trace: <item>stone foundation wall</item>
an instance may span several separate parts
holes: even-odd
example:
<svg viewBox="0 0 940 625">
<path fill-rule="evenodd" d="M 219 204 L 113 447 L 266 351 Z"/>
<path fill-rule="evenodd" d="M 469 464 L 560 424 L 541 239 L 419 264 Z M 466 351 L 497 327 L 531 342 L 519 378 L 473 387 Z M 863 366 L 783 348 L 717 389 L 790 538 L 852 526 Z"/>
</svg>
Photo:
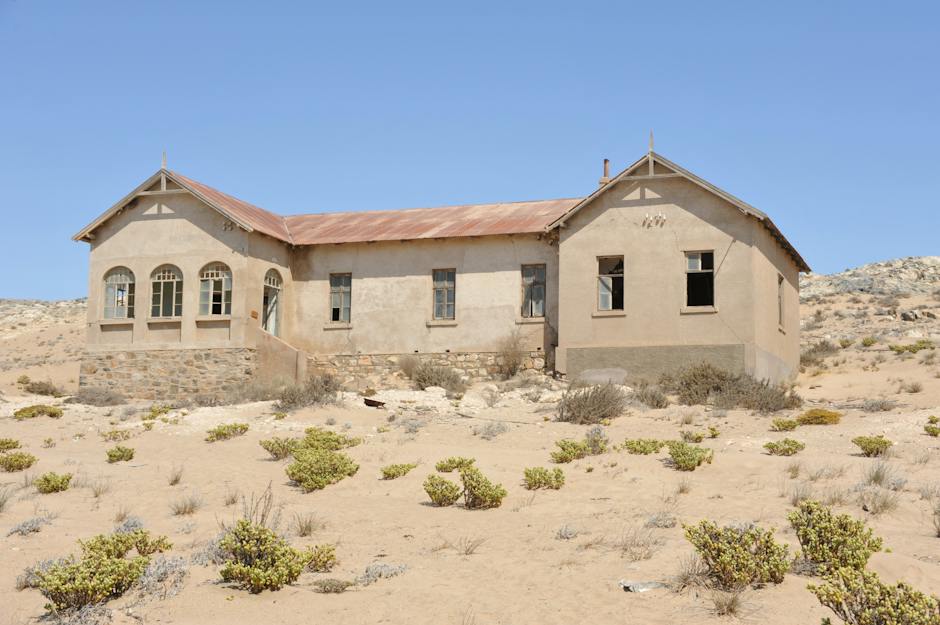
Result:
<svg viewBox="0 0 940 625">
<path fill-rule="evenodd" d="M 244 348 L 215 348 L 209 349 L 153 350 L 86 352 L 81 363 L 79 382 L 80 387 L 108 388 L 128 397 L 157 400 L 187 399 L 199 395 L 219 396 L 233 393 L 243 386 L 255 371 L 257 360 L 255 350 Z"/>
<path fill-rule="evenodd" d="M 503 358 L 496 352 L 449 352 L 447 353 L 392 354 L 308 355 L 308 370 L 311 374 L 320 373 L 330 373 L 338 377 L 345 386 L 355 388 L 362 385 L 362 381 L 372 381 L 391 380 L 400 370 L 400 364 L 403 358 L 416 358 L 423 362 L 428 361 L 437 366 L 446 366 L 460 370 L 474 382 L 489 379 L 500 374 L 502 370 Z M 546 352 L 535 351 L 526 353 L 521 368 L 543 371 L 551 364 L 546 361 Z"/>
</svg>

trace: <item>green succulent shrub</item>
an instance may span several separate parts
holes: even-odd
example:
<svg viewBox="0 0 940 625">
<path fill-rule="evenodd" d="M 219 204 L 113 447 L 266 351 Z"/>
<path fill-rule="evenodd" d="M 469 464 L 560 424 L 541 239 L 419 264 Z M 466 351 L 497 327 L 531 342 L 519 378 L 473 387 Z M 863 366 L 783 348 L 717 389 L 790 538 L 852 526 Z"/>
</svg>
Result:
<svg viewBox="0 0 940 625">
<path fill-rule="evenodd" d="M 0 455 L 0 468 L 8 472 L 15 472 L 27 469 L 37 462 L 37 458 L 29 453 L 23 452 L 5 452 Z"/>
<path fill-rule="evenodd" d="M 609 383 L 600 385 L 572 388 L 565 392 L 557 406 L 557 421 L 581 424 L 597 424 L 621 416 L 627 407 L 628 398 L 621 387 Z"/>
<path fill-rule="evenodd" d="M 499 507 L 503 498 L 507 495 L 507 491 L 499 484 L 494 484 L 488 479 L 475 467 L 471 466 L 460 469 L 460 476 L 463 483 L 463 493 L 466 509 L 482 509 Z"/>
<path fill-rule="evenodd" d="M 862 338 L 861 343 L 863 347 L 870 347 L 874 345 L 878 342 L 877 338 L 873 336 L 867 336 Z"/>
<path fill-rule="evenodd" d="M 43 570 L 36 570 L 37 586 L 49 603 L 45 606 L 51 613 L 79 609 L 87 605 L 98 604 L 121 595 L 138 580 L 149 562 L 149 556 L 153 553 L 170 549 L 171 545 L 165 536 L 151 539 L 147 530 L 136 530 L 132 532 L 97 536 L 87 541 L 78 541 L 83 555 L 78 559 L 72 558 L 55 563 Z M 138 555 L 129 559 L 125 558 L 132 549 L 136 550 Z"/>
<path fill-rule="evenodd" d="M 472 458 L 460 457 L 450 457 L 440 461 L 435 465 L 435 469 L 440 472 L 450 472 L 468 467 L 473 465 L 476 460 Z"/>
<path fill-rule="evenodd" d="M 392 480 L 404 476 L 412 470 L 417 467 L 417 463 L 411 463 L 407 464 L 392 464 L 381 468 L 382 478 L 384 480 Z"/>
<path fill-rule="evenodd" d="M 712 439 L 716 438 L 720 435 L 720 431 L 717 427 L 711 426 L 707 427 L 708 433 L 708 438 L 712 438 Z"/>
<path fill-rule="evenodd" d="M 630 454 L 643 455 L 648 455 L 657 453 L 666 445 L 665 441 L 654 439 L 628 439 L 620 446 Z"/>
<path fill-rule="evenodd" d="M 581 459 L 589 455 L 589 448 L 587 442 L 568 439 L 564 439 L 554 442 L 559 449 L 550 453 L 553 462 L 558 463 L 567 463 L 577 459 Z"/>
<path fill-rule="evenodd" d="M 684 430 L 680 431 L 680 437 L 683 442 L 692 443 L 700 443 L 705 439 L 705 434 L 701 432 L 695 432 Z"/>
<path fill-rule="evenodd" d="M 273 460 L 281 460 L 287 458 L 295 451 L 301 447 L 302 442 L 300 439 L 285 437 L 274 437 L 270 439 L 261 440 L 259 443 L 262 448 L 269 453 Z"/>
<path fill-rule="evenodd" d="M 312 571 L 317 572 L 329 572 L 339 563 L 335 551 L 335 545 L 328 544 L 314 546 L 309 552 L 310 558 L 307 568 Z"/>
<path fill-rule="evenodd" d="M 894 443 L 880 434 L 876 436 L 861 436 L 853 438 L 852 442 L 859 447 L 865 457 L 875 457 L 882 456 Z"/>
<path fill-rule="evenodd" d="M 40 493 L 45 494 L 64 491 L 68 489 L 73 475 L 69 473 L 63 474 L 57 474 L 53 472 L 49 472 L 40 476 L 34 481 L 34 485 Z"/>
<path fill-rule="evenodd" d="M 350 437 L 324 429 L 317 427 L 310 427 L 305 430 L 305 436 L 300 442 L 301 448 L 314 449 L 320 449 L 334 451 L 356 446 L 362 442 L 362 438 Z"/>
<path fill-rule="evenodd" d="M 319 448 L 301 448 L 293 453 L 293 460 L 285 469 L 289 478 L 300 486 L 304 493 L 322 489 L 343 479 L 355 475 L 359 467 L 350 457 L 343 453 Z"/>
<path fill-rule="evenodd" d="M 20 448 L 21 444 L 18 440 L 10 438 L 0 438 L 0 453 L 9 451 Z"/>
<path fill-rule="evenodd" d="M 932 415 L 928 417 L 928 424 L 935 425 L 940 424 L 940 417 L 939 417 Z"/>
<path fill-rule="evenodd" d="M 915 354 L 926 349 L 934 349 L 935 347 L 934 343 L 928 339 L 920 339 L 912 344 L 903 345 L 899 344 L 893 344 L 889 345 L 889 349 L 896 354 L 910 353 Z"/>
<path fill-rule="evenodd" d="M 564 472 L 559 468 L 549 469 L 540 467 L 524 468 L 524 482 L 525 488 L 529 490 L 543 489 L 552 489 L 557 490 L 561 488 L 565 481 Z"/>
<path fill-rule="evenodd" d="M 461 494 L 461 490 L 459 486 L 453 482 L 437 475 L 431 474 L 426 479 L 423 484 L 423 488 L 434 505 L 444 507 L 452 505 L 458 500 Z"/>
<path fill-rule="evenodd" d="M 933 437 L 940 437 L 940 426 L 928 424 L 924 426 L 925 433 Z"/>
<path fill-rule="evenodd" d="M 133 448 L 118 445 L 106 451 L 108 463 L 113 463 L 133 460 L 135 452 Z"/>
<path fill-rule="evenodd" d="M 204 439 L 208 442 L 214 442 L 226 440 L 243 435 L 248 431 L 249 425 L 245 423 L 232 423 L 228 424 L 222 424 L 207 431 L 207 437 Z"/>
<path fill-rule="evenodd" d="M 842 349 L 846 349 L 852 345 L 854 344 L 854 339 L 844 338 L 843 338 L 839 340 L 839 344 Z"/>
<path fill-rule="evenodd" d="M 41 416 L 46 416 L 57 419 L 62 417 L 63 413 L 62 409 L 54 406 L 44 405 L 33 405 L 21 408 L 17 410 L 13 413 L 13 417 L 17 420 L 21 420 L 35 418 Z"/>
<path fill-rule="evenodd" d="M 788 519 L 794 529 L 801 548 L 801 554 L 803 558 L 819 567 L 831 570 L 846 568 L 863 569 L 870 556 L 882 548 L 882 539 L 874 535 L 871 529 L 866 527 L 864 522 L 845 514 L 835 515 L 829 508 L 814 500 L 807 500 L 800 503 L 795 510 L 788 515 Z"/>
<path fill-rule="evenodd" d="M 219 548 L 227 557 L 220 572 L 222 579 L 227 582 L 234 582 L 240 587 L 254 593 L 259 593 L 266 589 L 277 590 L 295 581 L 312 560 L 314 554 L 293 548 L 282 538 L 265 526 L 251 523 L 248 519 L 240 519 L 235 525 L 220 541 Z"/>
<path fill-rule="evenodd" d="M 821 604 L 829 608 L 845 623 L 863 625 L 937 625 L 940 621 L 940 601 L 934 596 L 929 596 L 914 589 L 903 581 L 893 586 L 883 584 L 875 572 L 851 568 L 840 568 L 825 576 L 823 585 L 808 585 L 808 589 L 817 597 Z"/>
<path fill-rule="evenodd" d="M 788 547 L 775 543 L 773 530 L 766 530 L 753 525 L 720 527 L 710 521 L 704 520 L 694 526 L 684 526 L 685 535 L 695 548 L 715 585 L 724 590 L 741 590 L 748 586 L 782 582 L 785 574 L 789 568 Z"/>
<path fill-rule="evenodd" d="M 797 421 L 799 425 L 834 425 L 840 422 L 842 414 L 836 411 L 818 408 L 814 408 L 806 411 L 797 417 Z"/>
<path fill-rule="evenodd" d="M 800 424 L 795 420 L 789 419 L 781 419 L 779 418 L 772 421 L 772 425 L 770 429 L 777 432 L 792 431 L 796 429 Z"/>
<path fill-rule="evenodd" d="M 805 444 L 796 440 L 788 438 L 785 438 L 777 442 L 768 442 L 763 445 L 770 455 L 787 456 L 791 456 L 805 449 Z"/>
<path fill-rule="evenodd" d="M 684 471 L 693 471 L 703 463 L 711 463 L 713 458 L 713 451 L 709 449 L 679 441 L 668 441 L 667 445 L 672 463 L 677 470 Z"/>
</svg>

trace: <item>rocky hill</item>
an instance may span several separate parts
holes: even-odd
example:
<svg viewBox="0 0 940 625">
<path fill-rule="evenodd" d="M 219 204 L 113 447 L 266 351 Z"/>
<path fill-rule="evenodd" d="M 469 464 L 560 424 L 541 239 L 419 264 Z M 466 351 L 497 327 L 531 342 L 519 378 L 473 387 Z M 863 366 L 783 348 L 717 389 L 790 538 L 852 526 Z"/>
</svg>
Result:
<svg viewBox="0 0 940 625">
<path fill-rule="evenodd" d="M 862 293 L 876 295 L 894 296 L 920 294 L 927 295 L 940 291 L 940 256 L 924 256 L 903 258 L 873 263 L 833 274 L 810 274 L 801 278 L 801 299 L 805 300 L 845 293 L 852 294 Z"/>
</svg>

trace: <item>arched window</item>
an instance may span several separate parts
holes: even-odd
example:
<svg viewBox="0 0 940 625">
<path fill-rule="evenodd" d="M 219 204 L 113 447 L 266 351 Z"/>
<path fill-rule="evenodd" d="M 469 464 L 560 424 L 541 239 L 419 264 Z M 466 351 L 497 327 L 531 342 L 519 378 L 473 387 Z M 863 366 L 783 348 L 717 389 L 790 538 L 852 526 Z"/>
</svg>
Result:
<svg viewBox="0 0 940 625">
<path fill-rule="evenodd" d="M 151 312 L 151 317 L 158 318 L 164 318 L 181 317 L 182 311 L 183 277 L 179 269 L 172 265 L 163 265 L 154 270 L 151 276 L 152 289 Z"/>
<path fill-rule="evenodd" d="M 269 269 L 266 274 L 264 280 L 262 310 L 262 329 L 276 336 L 279 336 L 279 305 L 282 282 L 280 274 L 274 269 Z"/>
<path fill-rule="evenodd" d="M 134 318 L 134 311 L 135 279 L 132 271 L 125 267 L 116 267 L 107 272 L 104 279 L 104 319 L 111 319 Z"/>
<path fill-rule="evenodd" d="M 203 268 L 200 275 L 200 302 L 199 315 L 231 315 L 232 289 L 232 276 L 229 267 L 222 263 L 211 263 Z"/>
</svg>

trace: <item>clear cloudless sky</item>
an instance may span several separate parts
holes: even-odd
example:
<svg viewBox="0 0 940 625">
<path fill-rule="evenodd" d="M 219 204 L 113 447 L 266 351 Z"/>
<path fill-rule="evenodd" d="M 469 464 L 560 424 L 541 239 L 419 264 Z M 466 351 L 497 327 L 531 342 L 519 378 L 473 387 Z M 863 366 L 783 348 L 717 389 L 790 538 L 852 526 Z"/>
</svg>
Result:
<svg viewBox="0 0 940 625">
<path fill-rule="evenodd" d="M 645 153 L 649 128 L 655 129 L 656 151 L 770 214 L 815 270 L 827 273 L 875 260 L 940 252 L 940 2 L 883 2 L 515 2 L 477 3 L 210 1 L 0 0 L 0 298 L 74 298 L 87 293 L 87 247 L 69 237 L 158 169 L 164 148 L 171 168 L 277 213 L 365 210 L 580 196 L 594 190 L 606 156 L 616 171 Z"/>
</svg>

